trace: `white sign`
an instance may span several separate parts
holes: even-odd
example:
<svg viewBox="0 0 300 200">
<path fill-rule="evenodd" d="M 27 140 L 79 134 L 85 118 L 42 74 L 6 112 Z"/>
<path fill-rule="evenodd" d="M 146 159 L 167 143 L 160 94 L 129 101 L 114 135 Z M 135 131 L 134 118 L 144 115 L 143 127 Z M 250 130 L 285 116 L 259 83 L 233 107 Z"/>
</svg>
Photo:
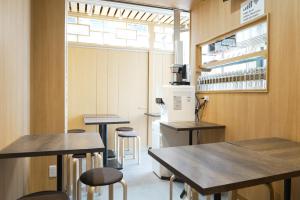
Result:
<svg viewBox="0 0 300 200">
<path fill-rule="evenodd" d="M 245 23 L 254 19 L 265 14 L 264 10 L 265 10 L 264 0 L 247 0 L 247 1 L 241 4 L 241 9 L 240 11 L 241 15 L 240 20 L 241 24 Z"/>
</svg>

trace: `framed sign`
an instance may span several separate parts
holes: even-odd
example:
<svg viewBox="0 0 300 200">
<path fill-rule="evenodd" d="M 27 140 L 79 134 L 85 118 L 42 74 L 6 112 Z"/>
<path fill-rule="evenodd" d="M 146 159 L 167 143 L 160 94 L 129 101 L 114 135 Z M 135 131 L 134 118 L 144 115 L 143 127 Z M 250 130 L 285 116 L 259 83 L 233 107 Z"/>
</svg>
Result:
<svg viewBox="0 0 300 200">
<path fill-rule="evenodd" d="M 264 15 L 265 11 L 265 0 L 247 0 L 247 1 L 241 4 L 241 7 L 240 12 L 241 14 L 240 19 L 240 23 L 242 24 L 251 21 L 260 16 Z"/>
</svg>

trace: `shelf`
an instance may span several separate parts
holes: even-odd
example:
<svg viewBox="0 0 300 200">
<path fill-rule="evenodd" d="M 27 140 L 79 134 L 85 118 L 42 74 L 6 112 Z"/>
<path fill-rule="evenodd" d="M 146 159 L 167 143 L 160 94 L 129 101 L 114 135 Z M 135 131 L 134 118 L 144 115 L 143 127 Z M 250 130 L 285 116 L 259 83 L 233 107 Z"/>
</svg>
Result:
<svg viewBox="0 0 300 200">
<path fill-rule="evenodd" d="M 263 93 L 261 94 L 266 93 L 268 93 L 268 89 L 254 89 L 250 90 L 225 90 L 209 91 L 196 91 L 196 94 L 219 94 L 234 93 Z"/>
<path fill-rule="evenodd" d="M 227 59 L 220 61 L 215 61 L 205 64 L 202 65 L 202 68 L 210 68 L 221 67 L 233 64 L 234 63 L 239 64 L 247 62 L 250 62 L 256 60 L 256 58 L 262 57 L 266 58 L 268 54 L 266 49 L 262 51 L 256 52 L 240 56 L 239 56 L 232 58 Z M 197 71 L 198 73 L 198 70 Z"/>
</svg>

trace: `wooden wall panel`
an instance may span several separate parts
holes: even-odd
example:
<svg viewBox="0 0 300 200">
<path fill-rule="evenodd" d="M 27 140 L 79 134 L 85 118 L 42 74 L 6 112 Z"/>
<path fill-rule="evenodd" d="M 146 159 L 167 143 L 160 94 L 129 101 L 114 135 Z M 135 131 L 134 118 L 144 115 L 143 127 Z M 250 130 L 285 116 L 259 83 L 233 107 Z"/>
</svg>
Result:
<svg viewBox="0 0 300 200">
<path fill-rule="evenodd" d="M 65 99 L 65 28 L 65 0 L 32 0 L 31 13 L 32 22 L 31 31 L 31 75 L 30 79 L 31 91 L 31 104 L 30 109 L 31 113 L 30 118 L 30 130 L 31 134 L 46 134 L 63 133 L 65 128 L 65 109 L 64 105 Z M 56 163 L 56 159 L 51 157 L 47 158 L 34 158 L 31 160 L 30 187 L 31 192 L 42 190 L 46 190 L 55 189 L 56 185 L 56 179 L 48 179 L 48 165 Z"/>
<path fill-rule="evenodd" d="M 300 71 L 299 51 L 300 45 L 299 35 L 300 31 L 299 20 L 299 1 L 295 0 L 288 0 L 283 3 L 279 0 L 265 0 L 266 4 L 266 12 L 270 14 L 270 36 L 269 69 L 269 93 L 263 94 L 209 94 L 210 100 L 206 109 L 203 115 L 203 120 L 224 124 L 226 125 L 226 140 L 235 140 L 274 136 L 300 141 L 300 125 L 299 121 L 300 115 L 299 103 L 300 97 L 299 81 Z M 238 9 L 232 10 L 231 1 L 224 2 L 221 0 L 212 0 L 199 3 L 192 8 L 192 37 L 191 41 L 192 53 L 195 52 L 195 45 L 215 36 L 231 30 L 239 26 L 240 14 Z M 279 199 L 282 199 L 281 184 L 276 184 L 276 190 Z M 192 64 L 195 65 L 195 55 L 192 54 Z M 295 200 L 298 193 L 293 193 Z"/>
<path fill-rule="evenodd" d="M 24 135 L 29 133 L 29 81 L 30 59 L 30 0 L 0 0 L 0 25 L 1 29 L 0 34 L 0 89 L 1 93 L 0 102 L 0 149 L 8 145 L 15 140 Z M 0 160 L 0 199 L 10 200 L 14 200 L 26 193 L 27 187 L 28 159 L 10 159 L 8 160 Z"/>
<path fill-rule="evenodd" d="M 69 129 L 83 128 L 87 131 L 97 131 L 96 126 L 84 126 L 82 115 L 84 113 L 88 114 L 92 114 L 96 113 L 97 109 L 97 72 L 97 58 L 96 60 L 97 52 L 95 49 L 73 48 L 69 48 L 68 57 L 69 62 L 68 63 L 69 66 L 68 71 L 68 125 Z"/>
<path fill-rule="evenodd" d="M 68 108 L 69 128 L 82 128 L 89 131 L 97 131 L 97 126 L 84 126 L 82 116 L 84 114 L 104 114 L 111 113 L 126 117 L 131 121 L 131 126 L 141 133 L 143 144 L 146 144 L 147 135 L 146 124 L 146 120 L 144 113 L 147 109 L 148 65 L 148 56 L 147 52 L 135 51 L 110 48 L 93 47 L 69 45 L 69 81 Z M 115 128 L 123 125 L 109 125 L 109 140 L 108 144 L 110 148 L 113 147 L 113 133 Z"/>
</svg>

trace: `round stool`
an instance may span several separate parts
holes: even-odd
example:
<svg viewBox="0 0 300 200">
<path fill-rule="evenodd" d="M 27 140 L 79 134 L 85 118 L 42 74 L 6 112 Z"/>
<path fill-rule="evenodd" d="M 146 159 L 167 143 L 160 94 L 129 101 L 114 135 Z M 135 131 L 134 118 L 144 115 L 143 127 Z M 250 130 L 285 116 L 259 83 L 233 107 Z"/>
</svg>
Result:
<svg viewBox="0 0 300 200">
<path fill-rule="evenodd" d="M 123 178 L 123 174 L 119 170 L 112 168 L 95 168 L 90 170 L 89 170 L 82 174 L 78 180 L 78 184 L 79 186 L 80 182 L 84 183 L 84 184 L 89 186 L 88 195 L 88 200 L 93 200 L 94 193 L 95 187 L 100 186 L 109 186 L 109 200 L 113 200 L 113 184 L 120 182 L 123 188 L 123 200 L 127 200 L 127 185 Z M 77 193 L 77 196 L 79 197 L 82 195 L 79 193 Z"/>
<path fill-rule="evenodd" d="M 118 145 L 117 156 L 119 160 L 120 160 L 122 165 L 123 165 L 125 157 L 125 146 L 124 139 L 127 139 L 129 142 L 129 139 L 133 139 L 133 159 L 136 159 L 136 150 L 138 155 L 137 157 L 138 159 L 138 165 L 140 162 L 140 152 L 141 140 L 136 131 L 128 131 L 122 132 L 124 131 L 118 131 L 117 134 L 118 132 L 117 147 Z M 120 147 L 121 145 L 121 149 Z"/>
<path fill-rule="evenodd" d="M 119 148 L 117 144 L 118 142 L 118 132 L 124 132 L 133 131 L 133 128 L 131 127 L 118 127 L 117 129 L 116 127 L 115 134 L 115 143 L 114 150 L 117 155 L 118 158 L 118 148 Z M 127 145 L 129 148 L 129 139 Z"/>
<path fill-rule="evenodd" d="M 44 192 L 39 192 L 30 194 L 22 197 L 17 200 L 69 200 L 68 196 L 64 192 L 48 191 L 42 191 Z"/>
</svg>

